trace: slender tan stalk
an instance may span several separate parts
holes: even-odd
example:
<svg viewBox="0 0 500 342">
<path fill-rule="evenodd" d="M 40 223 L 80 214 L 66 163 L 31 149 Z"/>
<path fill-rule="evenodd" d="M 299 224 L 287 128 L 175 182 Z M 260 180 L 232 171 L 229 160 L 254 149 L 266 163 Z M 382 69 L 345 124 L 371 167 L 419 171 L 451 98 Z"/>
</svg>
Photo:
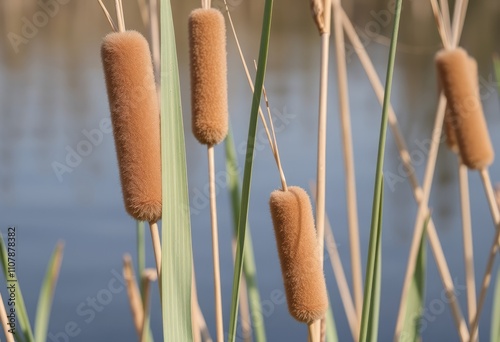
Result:
<svg viewBox="0 0 500 342">
<path fill-rule="evenodd" d="M 244 277 L 242 277 L 240 286 L 239 301 L 240 303 L 239 308 L 240 312 L 243 342 L 251 342 L 252 340 L 251 318 L 249 306 L 247 286 L 246 285 L 246 281 Z M 232 242 L 232 249 L 233 263 L 235 259 L 236 247 L 237 243 L 235 237 L 233 237 Z"/>
<path fill-rule="evenodd" d="M 471 341 L 475 341 L 477 338 L 477 331 L 479 323 L 479 319 L 483 308 L 486 297 L 487 291 L 491 282 L 491 278 L 494 264 L 495 258 L 500 246 L 500 211 L 496 202 L 495 195 L 488 170 L 483 168 L 480 173 L 493 220 L 496 228 L 496 232 L 487 262 L 485 273 L 483 277 L 477 310 L 476 314 L 471 325 Z"/>
<path fill-rule="evenodd" d="M 317 326 L 318 324 L 316 323 L 312 323 L 308 325 L 308 341 L 311 342 L 319 342 L 320 340 L 320 328 L 319 330 Z M 318 322 L 320 321 L 315 321 Z"/>
<path fill-rule="evenodd" d="M 13 335 L 9 330 L 9 322 L 8 322 L 6 310 L 4 304 L 1 293 L 0 294 L 0 319 L 6 339 L 7 342 L 15 342 Z"/>
<path fill-rule="evenodd" d="M 217 342 L 223 342 L 224 337 L 223 324 L 222 301 L 220 275 L 219 246 L 218 239 L 217 211 L 216 204 L 215 174 L 214 151 L 213 146 L 208 146 L 209 181 L 210 195 L 210 208 L 212 232 L 212 247 L 213 265 L 214 285 L 215 307 L 216 326 Z"/>
<path fill-rule="evenodd" d="M 326 245 L 325 245 L 338 288 L 351 332 L 354 341 L 358 341 L 359 337 L 359 321 L 356 313 L 354 304 L 344 270 L 340 255 L 338 251 L 334 235 L 327 215 L 325 215 L 325 239 Z M 316 199 L 316 185 L 311 182 L 310 187 L 312 193 L 312 197 Z"/>
<path fill-rule="evenodd" d="M 462 32 L 467 11 L 468 4 L 469 0 L 457 0 L 455 4 L 454 11 L 453 19 L 452 34 L 452 41 L 454 46 L 458 45 Z"/>
<path fill-rule="evenodd" d="M 424 227 L 424 222 L 429 215 L 428 202 L 430 194 L 437 156 L 439 144 L 439 139 L 435 137 L 440 137 L 446 105 L 446 98 L 441 94 L 432 135 L 433 137 L 429 153 L 428 161 L 424 177 L 423 196 L 422 200 L 419 204 L 417 216 L 414 228 L 414 233 L 410 250 L 403 287 L 395 333 L 395 340 L 399 342 L 399 337 L 402 331 L 404 320 L 409 287 L 415 268 L 420 243 Z M 469 337 L 466 324 L 464 320 L 454 293 L 447 290 L 453 315 L 461 340 L 466 341 Z M 435 231 L 430 233 L 430 238 L 434 235 Z M 436 233 L 435 240 L 440 241 Z M 433 252 L 435 253 L 434 247 Z"/>
<path fill-rule="evenodd" d="M 441 39 L 442 42 L 445 48 L 448 49 L 452 46 L 450 46 L 450 41 L 446 32 L 446 27 L 443 21 L 443 18 L 441 13 L 440 12 L 439 7 L 437 3 L 437 0 L 430 0 L 434 16 Z"/>
<path fill-rule="evenodd" d="M 113 31 L 116 32 L 118 31 L 118 27 L 115 24 L 109 12 L 106 7 L 103 3 L 102 0 L 98 0 L 98 2 L 106 17 Z"/>
<path fill-rule="evenodd" d="M 332 4 L 334 20 L 333 20 L 337 66 L 340 115 L 344 158 L 346 194 L 348 217 L 350 248 L 353 290 L 356 312 L 359 322 L 361 319 L 362 310 L 363 304 L 363 287 L 360 240 L 359 234 L 355 171 L 350 114 L 348 85 L 344 38 L 344 33 L 342 27 L 342 17 L 340 0 L 333 0 Z"/>
<path fill-rule="evenodd" d="M 122 0 L 115 0 L 116 11 L 118 24 L 118 30 L 119 32 L 123 32 L 126 30 L 124 16 Z"/>
<path fill-rule="evenodd" d="M 144 320 L 143 309 L 143 305 L 140 292 L 138 287 L 134 273 L 132 262 L 130 255 L 126 254 L 123 259 L 124 264 L 123 269 L 123 274 L 125 282 L 134 325 L 139 339 L 141 338 L 142 334 L 142 325 Z"/>
<path fill-rule="evenodd" d="M 452 41 L 451 23 L 448 0 L 440 0 L 440 5 L 443 23 L 448 41 Z"/>
<path fill-rule="evenodd" d="M 327 126 L 328 81 L 329 61 L 329 51 L 331 26 L 332 0 L 324 0 L 324 28 L 320 29 L 321 37 L 320 84 L 318 123 L 317 171 L 316 212 L 316 223 L 319 251 L 319 256 L 321 267 L 323 267 L 324 261 L 324 232 L 325 210 L 326 186 L 326 148 Z M 320 334 L 321 321 L 314 324 L 314 329 Z"/>
<path fill-rule="evenodd" d="M 474 264 L 473 239 L 471 224 L 469 191 L 468 176 L 468 169 L 459 159 L 459 163 L 458 170 L 459 168 L 460 198 L 461 209 L 464 252 L 464 259 L 467 293 L 467 303 L 469 324 L 471 324 L 477 308 Z"/>
<path fill-rule="evenodd" d="M 149 0 L 149 24 L 150 36 L 152 51 L 154 71 L 156 80 L 158 83 L 160 76 L 160 36 L 159 32 L 158 11 L 158 0 Z M 157 91 L 159 94 L 160 87 L 157 87 Z"/>
<path fill-rule="evenodd" d="M 143 305 L 143 320 L 141 325 L 141 329 L 140 342 L 146 342 L 147 340 L 149 331 L 148 331 L 150 311 L 150 286 L 151 282 L 156 281 L 158 278 L 155 270 L 151 269 L 147 269 L 143 272 L 141 283 L 142 281 L 142 287 L 144 292 L 142 297 Z"/>
<path fill-rule="evenodd" d="M 161 245 L 158 226 L 156 222 L 151 222 L 150 225 L 150 229 L 155 259 L 158 277 L 159 278 L 161 283 Z"/>
</svg>

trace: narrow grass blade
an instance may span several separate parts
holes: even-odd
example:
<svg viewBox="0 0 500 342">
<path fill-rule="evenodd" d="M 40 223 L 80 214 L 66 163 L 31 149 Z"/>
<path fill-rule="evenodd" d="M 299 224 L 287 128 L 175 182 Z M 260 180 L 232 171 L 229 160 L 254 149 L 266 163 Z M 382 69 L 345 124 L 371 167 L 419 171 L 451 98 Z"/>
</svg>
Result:
<svg viewBox="0 0 500 342">
<path fill-rule="evenodd" d="M 500 271 L 497 271 L 497 277 L 496 281 L 495 292 L 493 302 L 493 310 L 491 324 L 491 342 L 495 342 L 500 341 Z"/>
<path fill-rule="evenodd" d="M 137 247 L 137 273 L 139 276 L 142 275 L 145 269 L 145 263 L 146 265 L 145 256 L 145 223 L 142 221 L 136 221 L 137 227 L 137 235 L 136 239 Z M 139 282 L 139 287 L 142 295 L 143 294 L 142 283 L 143 282 Z"/>
<path fill-rule="evenodd" d="M 235 342 L 238 313 L 238 305 L 240 281 L 242 272 L 246 235 L 246 229 L 250 196 L 250 189 L 252 174 L 254 151 L 256 136 L 258 113 L 266 71 L 272 15 L 273 4 L 273 0 L 266 0 L 264 10 L 263 23 L 257 71 L 250 117 L 245 163 L 240 211 L 238 227 L 237 245 L 233 283 L 228 342 Z"/>
<path fill-rule="evenodd" d="M 378 339 L 379 318 L 380 308 L 381 282 L 381 272 L 382 264 L 381 257 L 382 259 L 381 248 L 382 222 L 383 198 L 383 189 L 381 193 L 378 221 L 377 233 L 375 244 L 375 255 L 373 276 L 371 290 L 371 301 L 367 310 L 369 312 L 369 316 L 366 335 L 367 337 L 367 341 L 377 341 Z M 382 190 L 383 188 L 383 178 L 382 181 Z"/>
<path fill-rule="evenodd" d="M 426 264 L 426 229 L 429 219 L 425 223 L 425 227 L 423 232 L 416 264 L 415 271 L 409 290 L 406 311 L 403 328 L 401 336 L 405 341 L 412 342 L 416 342 L 420 340 L 420 321 L 425 301 L 425 286 Z"/>
<path fill-rule="evenodd" d="M 185 147 L 178 66 L 174 27 L 170 0 L 161 0 L 160 12 L 161 30 L 161 143 L 162 165 L 162 246 L 161 295 L 162 304 L 163 332 L 164 341 L 192 341 L 191 304 L 192 250 L 191 239 L 191 231 Z"/>
<path fill-rule="evenodd" d="M 243 271 L 247 285 L 248 294 L 251 314 L 253 334 L 256 342 L 266 342 L 265 324 L 262 313 L 260 294 L 258 287 L 257 276 L 250 227 L 247 222 L 246 237 L 246 245 L 244 250 L 243 267 Z M 231 129 L 230 129 L 225 142 L 226 160 L 226 168 L 228 175 L 228 181 L 231 198 L 231 202 L 233 217 L 235 235 L 237 235 L 238 222 L 240 213 L 240 203 L 241 199 L 240 188 L 239 171 L 234 141 Z"/>
<path fill-rule="evenodd" d="M 23 297 L 20 285 L 16 275 L 15 271 L 9 270 L 8 263 L 8 257 L 7 248 L 3 239 L 0 234 L 0 262 L 2 266 L 2 271 L 8 284 L 9 279 L 15 279 L 16 289 L 16 299 L 15 304 L 17 316 L 18 323 L 20 324 L 21 330 L 20 328 L 21 334 L 17 328 L 15 334 L 17 342 L 23 341 L 30 342 L 35 342 L 29 319 Z M 6 301 L 6 305 L 8 305 L 9 298 L 7 296 Z"/>
<path fill-rule="evenodd" d="M 39 296 L 35 322 L 35 342 L 46 342 L 49 321 L 53 299 L 55 289 L 57 282 L 63 255 L 64 243 L 58 243 L 56 247 L 49 263 Z"/>
<path fill-rule="evenodd" d="M 383 177 L 383 170 L 387 132 L 388 112 L 390 105 L 390 101 L 397 43 L 401 13 L 402 0 L 397 0 L 394 21 L 393 31 L 391 40 L 388 65 L 387 69 L 385 89 L 380 132 L 377 162 L 376 168 L 375 185 L 373 201 L 372 214 L 367 266 L 366 271 L 363 308 L 359 341 L 367 341 L 368 325 L 371 320 L 370 314 L 372 302 L 372 296 L 376 269 L 377 251 L 377 239 L 381 222 L 380 214 L 382 207 Z"/>
<path fill-rule="evenodd" d="M 338 337 L 334 316 L 333 311 L 331 306 L 329 302 L 329 307 L 326 316 L 326 341 L 329 342 L 339 342 Z"/>
</svg>

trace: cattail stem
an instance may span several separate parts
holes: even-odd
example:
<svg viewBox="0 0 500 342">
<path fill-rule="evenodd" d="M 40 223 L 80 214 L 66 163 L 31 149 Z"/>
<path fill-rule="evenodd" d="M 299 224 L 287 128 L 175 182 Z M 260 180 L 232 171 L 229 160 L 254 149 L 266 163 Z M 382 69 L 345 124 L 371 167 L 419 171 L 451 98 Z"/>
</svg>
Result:
<svg viewBox="0 0 500 342">
<path fill-rule="evenodd" d="M 123 8 L 122 0 L 115 0 L 116 14 L 117 15 L 118 29 L 119 32 L 123 32 L 126 30 L 125 25 L 124 15 Z"/>
<path fill-rule="evenodd" d="M 472 325 L 472 321 L 477 309 L 476 296 L 475 274 L 474 267 L 473 238 L 471 224 L 469 190 L 468 177 L 468 169 L 459 159 L 459 163 L 458 170 L 459 168 L 460 199 L 462 222 L 463 242 L 464 252 L 464 259 L 467 293 L 467 303 L 469 323 Z"/>
<path fill-rule="evenodd" d="M 158 278 L 161 283 L 161 245 L 158 226 L 156 222 L 151 222 L 150 225 L 150 231 L 152 240 L 153 248 L 155 259 Z"/>
<path fill-rule="evenodd" d="M 481 312 L 483 308 L 489 286 L 491 282 L 491 278 L 496 255 L 499 249 L 500 235 L 500 212 L 496 202 L 495 195 L 488 170 L 483 168 L 480 173 L 493 220 L 496 228 L 496 232 L 490 252 L 484 276 L 483 277 L 476 315 L 474 317 L 471 327 L 471 341 L 475 341 L 477 338 L 477 331 Z"/>
<path fill-rule="evenodd" d="M 430 0 L 434 16 L 437 26 L 439 34 L 441 38 L 441 40 L 445 49 L 450 49 L 451 45 L 447 35 L 445 23 L 444 24 L 443 18 L 438 5 L 437 0 Z"/>
<path fill-rule="evenodd" d="M 453 19 L 452 34 L 452 42 L 454 47 L 458 46 L 459 41 L 461 36 L 467 11 L 468 4 L 469 0 L 459 0 L 455 3 Z"/>
<path fill-rule="evenodd" d="M 204 316 L 199 305 L 196 286 L 196 278 L 195 271 L 193 263 L 192 270 L 192 287 L 191 306 L 192 314 L 193 330 L 194 342 L 212 342 L 212 339 L 208 330 Z M 200 341 L 200 337 L 202 338 Z"/>
<path fill-rule="evenodd" d="M 446 100 L 445 95 L 441 94 L 432 135 L 433 139 L 431 145 L 424 178 L 423 195 L 419 205 L 417 216 L 414 228 L 414 233 L 410 250 L 403 287 L 399 309 L 395 333 L 395 339 L 398 340 L 402 330 L 405 314 L 404 316 L 408 296 L 408 292 L 413 274 L 415 269 L 417 256 L 426 218 L 429 216 L 428 202 L 433 179 L 439 144 L 440 139 L 436 138 L 441 136 L 441 132 L 446 106 Z M 465 341 L 469 336 L 466 325 L 455 297 L 455 293 L 447 291 L 449 296 L 453 316 L 461 339 Z M 439 241 L 437 234 L 435 239 Z M 436 253 L 435 247 L 432 252 Z M 429 235 L 434 235 L 435 231 Z"/>
<path fill-rule="evenodd" d="M 9 330 L 9 324 L 6 311 L 2 297 L 1 292 L 0 295 L 0 319 L 6 339 L 7 342 L 15 342 L 13 335 Z"/>
<path fill-rule="evenodd" d="M 320 263 L 323 268 L 324 258 L 323 254 L 324 248 L 324 231 L 325 209 L 326 168 L 326 147 L 327 125 L 327 110 L 328 88 L 329 52 L 331 17 L 331 0 L 326 0 L 324 8 L 325 27 L 321 36 L 321 59 L 319 109 L 318 126 L 317 170 L 316 213 L 316 223 L 317 233 L 320 255 Z"/>
<path fill-rule="evenodd" d="M 208 146 L 209 181 L 210 195 L 210 208 L 212 232 L 212 249 L 213 263 L 214 285 L 215 304 L 216 326 L 217 342 L 223 342 L 223 325 L 222 302 L 220 275 L 219 252 L 218 234 L 217 217 L 216 196 L 215 181 L 214 150 L 213 146 Z"/>
<path fill-rule="evenodd" d="M 319 342 L 320 340 L 320 330 L 318 326 L 318 323 L 320 323 L 320 320 L 319 320 L 312 323 L 308 324 L 308 342 Z"/>
<path fill-rule="evenodd" d="M 361 259 L 361 254 L 358 219 L 355 171 L 350 114 L 347 72 L 345 54 L 344 33 L 342 27 L 342 17 L 340 0 L 333 0 L 334 29 L 335 45 L 337 65 L 340 116 L 344 158 L 347 209 L 348 213 L 349 236 L 352 274 L 352 279 L 355 307 L 359 322 L 361 318 L 363 303 L 363 285 Z"/>
<path fill-rule="evenodd" d="M 337 284 L 348 322 L 354 342 L 359 340 L 359 320 L 356 313 L 354 303 L 350 293 L 348 284 L 337 247 L 331 226 L 327 217 L 325 217 L 325 231 L 326 247 Z"/>
</svg>

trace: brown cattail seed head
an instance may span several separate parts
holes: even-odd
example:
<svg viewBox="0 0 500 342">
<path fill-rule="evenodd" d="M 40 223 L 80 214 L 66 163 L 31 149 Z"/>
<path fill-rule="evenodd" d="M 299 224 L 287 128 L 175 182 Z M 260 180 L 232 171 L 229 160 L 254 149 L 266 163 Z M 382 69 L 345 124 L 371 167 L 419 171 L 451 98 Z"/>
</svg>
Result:
<svg viewBox="0 0 500 342">
<path fill-rule="evenodd" d="M 104 39 L 101 50 L 111 114 L 115 142 L 125 208 L 129 214 L 138 220 L 156 222 L 161 216 L 162 199 L 161 184 L 160 126 L 159 117 L 159 108 L 151 58 L 148 43 L 142 35 L 134 31 L 107 34 Z"/>
<path fill-rule="evenodd" d="M 446 143 L 449 149 L 456 153 L 460 153 L 459 148 L 455 130 L 455 126 L 453 120 L 454 116 L 451 112 L 450 104 L 448 102 L 446 110 L 444 121 L 444 130 L 446 139 Z M 478 76 L 477 63 L 474 58 L 469 57 L 470 75 L 473 81 L 476 86 L 477 93 L 479 98 L 479 83 Z M 442 82 L 443 81 L 439 80 L 440 89 L 442 89 Z"/>
<path fill-rule="evenodd" d="M 450 110 L 451 123 L 454 127 L 462 161 L 468 168 L 478 170 L 482 169 L 488 166 L 493 162 L 494 156 L 493 148 L 490 140 L 479 94 L 477 81 L 471 72 L 471 64 L 468 54 L 461 48 L 450 50 L 442 50 L 436 56 L 436 61 L 437 69 Z"/>
<path fill-rule="evenodd" d="M 275 233 L 289 311 L 292 316 L 299 321 L 309 324 L 323 317 L 328 307 L 326 287 L 324 276 L 320 261 L 320 255 L 314 223 L 312 209 L 309 197 L 301 187 L 288 187 L 288 191 L 277 190 L 272 193 L 270 199 L 270 207 Z"/>
<path fill-rule="evenodd" d="M 191 14 L 189 18 L 190 58 L 192 105 L 192 130 L 194 135 L 201 144 L 212 145 L 218 144 L 225 139 L 228 129 L 227 69 L 226 54 L 226 34 L 224 18 L 220 11 L 213 9 L 196 9 Z"/>
</svg>

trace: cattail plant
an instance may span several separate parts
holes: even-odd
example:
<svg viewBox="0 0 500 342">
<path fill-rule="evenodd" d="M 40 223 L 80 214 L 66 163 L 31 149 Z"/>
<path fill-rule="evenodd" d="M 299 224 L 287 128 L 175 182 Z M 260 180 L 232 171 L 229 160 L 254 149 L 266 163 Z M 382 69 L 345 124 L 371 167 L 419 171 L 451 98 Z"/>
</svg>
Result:
<svg viewBox="0 0 500 342">
<path fill-rule="evenodd" d="M 491 274 L 500 236 L 500 213 L 495 201 L 495 197 L 488 170 L 494 159 L 494 153 L 480 99 L 476 77 L 469 71 L 471 63 L 467 52 L 460 48 L 439 52 L 436 57 L 437 69 L 443 84 L 443 88 L 449 103 L 461 159 L 470 170 L 476 170 L 480 172 L 492 215 L 497 231 L 491 250 L 482 284 L 477 310 L 471 324 L 470 334 L 472 341 L 477 338 L 478 321 L 485 299 L 487 290 L 491 280 Z"/>
<path fill-rule="evenodd" d="M 328 306 L 328 301 L 324 276 L 319 257 L 320 252 L 315 229 L 312 209 L 309 197 L 305 191 L 299 187 L 292 186 L 285 190 L 277 190 L 272 193 L 270 199 L 270 209 L 274 228 L 289 312 L 296 320 L 308 324 L 312 341 L 319 341 L 319 330 L 312 331 L 314 323 L 324 317 Z"/>
<path fill-rule="evenodd" d="M 202 1 L 203 8 L 197 9 L 192 12 L 189 19 L 190 65 L 191 75 L 192 131 L 197 140 L 202 144 L 207 145 L 209 170 L 210 198 L 211 223 L 212 227 L 212 244 L 214 271 L 214 282 L 217 341 L 222 342 L 223 338 L 222 300 L 220 279 L 218 237 L 215 180 L 214 146 L 225 139 L 228 129 L 227 74 L 226 49 L 226 33 L 224 19 L 220 11 L 210 8 L 210 1 Z"/>
<path fill-rule="evenodd" d="M 117 7 L 118 27 L 114 24 L 109 14 L 101 3 L 103 9 L 113 29 L 118 31 L 109 34 L 103 39 L 101 53 L 108 96 L 123 197 L 126 211 L 137 220 L 149 222 L 151 231 L 158 275 L 161 269 L 161 249 L 157 222 L 162 216 L 162 198 L 159 107 L 154 76 L 152 61 L 148 42 L 141 34 L 135 31 L 126 31 L 125 26 L 121 1 L 117 1 Z"/>
<path fill-rule="evenodd" d="M 460 202 L 462 221 L 463 249 L 464 249 L 464 263 L 466 279 L 467 295 L 467 304 L 469 324 L 471 324 L 477 308 L 474 263 L 473 240 L 470 209 L 470 202 L 467 166 L 461 160 L 457 136 L 455 129 L 455 121 L 458 115 L 452 112 L 452 107 L 449 102 L 447 104 L 443 126 L 445 134 L 446 142 L 447 147 L 458 156 L 459 189 L 460 191 Z M 477 63 L 474 58 L 468 57 L 469 71 L 472 84 L 478 87 L 478 81 Z M 441 73 L 438 73 L 438 79 L 441 90 L 443 81 L 440 78 Z M 476 93 L 479 98 L 478 88 L 477 87 Z"/>
</svg>

